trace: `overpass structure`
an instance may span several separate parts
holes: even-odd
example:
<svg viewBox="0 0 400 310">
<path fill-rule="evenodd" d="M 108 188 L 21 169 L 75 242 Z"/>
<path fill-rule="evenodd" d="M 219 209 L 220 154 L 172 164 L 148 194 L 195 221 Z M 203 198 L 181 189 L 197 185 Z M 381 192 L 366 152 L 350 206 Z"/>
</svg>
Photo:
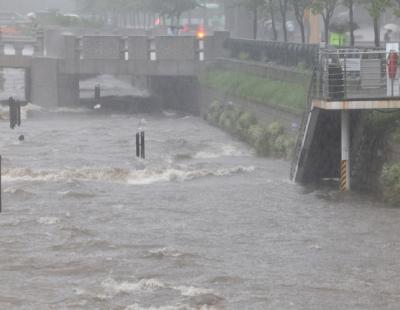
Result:
<svg viewBox="0 0 400 310">
<path fill-rule="evenodd" d="M 395 76 L 391 78 L 387 63 L 389 52 L 382 49 L 365 49 L 321 50 L 319 54 L 319 60 L 315 66 L 308 96 L 308 103 L 296 148 L 296 155 L 292 167 L 292 177 L 295 182 L 308 182 L 321 179 L 334 179 L 339 178 L 341 191 L 351 190 L 352 184 L 352 178 L 358 178 L 359 169 L 367 169 L 372 163 L 365 162 L 363 167 L 359 167 L 363 156 L 373 151 L 367 141 L 363 112 L 372 111 L 389 112 L 400 109 L 400 96 L 399 79 Z"/>
<path fill-rule="evenodd" d="M 40 35 L 35 38 L 0 38 L 0 68 L 17 68 L 24 69 L 26 73 L 26 99 L 34 103 L 46 106 L 53 105 L 73 105 L 79 103 L 79 76 L 91 76 L 103 74 L 141 76 L 150 78 L 165 77 L 163 78 L 196 77 L 208 61 L 224 55 L 223 43 L 230 34 L 226 32 L 215 32 L 213 36 L 198 40 L 195 36 L 143 36 L 91 35 L 77 36 L 65 33 L 60 33 L 49 35 Z M 29 45 L 32 53 L 24 52 Z"/>
</svg>

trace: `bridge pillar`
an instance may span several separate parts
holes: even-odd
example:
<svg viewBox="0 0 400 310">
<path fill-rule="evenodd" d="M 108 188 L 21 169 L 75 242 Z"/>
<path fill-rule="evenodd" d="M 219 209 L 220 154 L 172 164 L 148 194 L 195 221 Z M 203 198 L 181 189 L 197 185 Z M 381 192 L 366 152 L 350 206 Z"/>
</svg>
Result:
<svg viewBox="0 0 400 310">
<path fill-rule="evenodd" d="M 79 105 L 79 99 L 80 101 L 79 92 L 79 76 L 75 74 L 58 74 L 58 106 L 75 106 Z"/>
<path fill-rule="evenodd" d="M 58 92 L 58 60 L 49 58 L 34 58 L 32 63 L 31 74 L 31 91 L 32 103 L 38 105 L 46 107 L 53 106 L 58 106 L 59 101 Z"/>
<path fill-rule="evenodd" d="M 342 110 L 341 113 L 341 155 L 340 178 L 340 187 L 341 191 L 349 191 L 351 187 L 351 181 L 350 174 L 351 170 L 350 161 L 350 110 Z"/>
<path fill-rule="evenodd" d="M 79 105 L 79 79 L 77 74 L 63 74 L 59 72 L 59 64 L 60 60 L 52 58 L 39 58 L 41 57 L 33 59 L 30 77 L 30 87 L 27 85 L 30 89 L 32 103 L 45 107 L 66 106 Z"/>
</svg>

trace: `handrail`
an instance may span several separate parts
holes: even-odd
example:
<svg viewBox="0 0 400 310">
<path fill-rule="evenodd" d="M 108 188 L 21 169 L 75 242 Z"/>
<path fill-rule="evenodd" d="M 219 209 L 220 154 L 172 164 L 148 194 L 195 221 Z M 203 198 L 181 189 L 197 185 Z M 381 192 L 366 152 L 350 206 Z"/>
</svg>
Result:
<svg viewBox="0 0 400 310">
<path fill-rule="evenodd" d="M 311 78 L 308 90 L 307 97 L 307 106 L 303 115 L 302 121 L 300 126 L 295 148 L 294 158 L 293 159 L 290 172 L 290 176 L 291 180 L 294 180 L 297 167 L 298 167 L 301 156 L 303 142 L 306 132 L 305 132 L 307 125 L 309 115 L 312 109 L 312 103 L 317 84 L 317 67 L 314 67 Z"/>
</svg>

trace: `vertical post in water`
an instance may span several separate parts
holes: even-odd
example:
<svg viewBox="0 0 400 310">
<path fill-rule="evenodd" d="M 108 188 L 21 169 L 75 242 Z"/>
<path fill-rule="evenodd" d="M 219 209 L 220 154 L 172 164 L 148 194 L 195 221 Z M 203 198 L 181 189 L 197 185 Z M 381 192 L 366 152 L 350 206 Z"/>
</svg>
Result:
<svg viewBox="0 0 400 310">
<path fill-rule="evenodd" d="M 141 154 L 140 149 L 140 135 L 138 132 L 136 135 L 136 156 L 139 157 L 140 157 Z"/>
<path fill-rule="evenodd" d="M 141 133 L 141 158 L 144 159 L 145 159 L 145 133 L 143 130 Z"/>
<path fill-rule="evenodd" d="M 94 94 L 95 104 L 99 104 L 100 102 L 101 94 L 100 85 L 98 84 L 95 85 Z"/>
<path fill-rule="evenodd" d="M 0 154 L 0 214 L 2 211 L 2 157 Z"/>
<path fill-rule="evenodd" d="M 349 191 L 351 187 L 351 182 L 350 173 L 351 169 L 350 162 L 350 110 L 342 110 L 341 113 L 341 154 L 340 177 L 340 190 L 343 192 Z"/>
</svg>

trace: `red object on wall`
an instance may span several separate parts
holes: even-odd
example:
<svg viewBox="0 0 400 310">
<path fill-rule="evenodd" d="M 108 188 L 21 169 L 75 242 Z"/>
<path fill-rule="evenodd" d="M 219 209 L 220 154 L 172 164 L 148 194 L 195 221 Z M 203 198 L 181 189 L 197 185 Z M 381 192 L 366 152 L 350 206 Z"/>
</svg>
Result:
<svg viewBox="0 0 400 310">
<path fill-rule="evenodd" d="M 394 79 L 396 78 L 397 70 L 398 65 L 399 57 L 398 53 L 394 51 L 391 51 L 389 54 L 387 62 L 388 69 L 387 67 L 389 77 L 390 79 Z"/>
<path fill-rule="evenodd" d="M 0 33 L 3 34 L 14 34 L 18 33 L 17 29 L 13 27 L 0 27 Z"/>
</svg>

